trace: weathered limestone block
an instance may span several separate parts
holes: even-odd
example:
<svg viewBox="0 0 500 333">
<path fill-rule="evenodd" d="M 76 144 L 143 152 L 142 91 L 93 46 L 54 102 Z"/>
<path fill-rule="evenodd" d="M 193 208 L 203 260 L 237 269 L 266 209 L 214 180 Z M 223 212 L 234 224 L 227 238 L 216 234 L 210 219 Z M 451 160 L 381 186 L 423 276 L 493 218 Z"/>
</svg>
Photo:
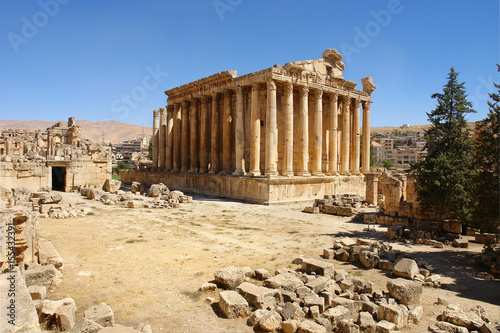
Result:
<svg viewBox="0 0 500 333">
<path fill-rule="evenodd" d="M 407 309 L 406 314 L 402 307 L 395 305 L 384 304 L 380 304 L 377 310 L 377 320 L 385 320 L 396 324 L 398 328 L 402 328 L 407 324 L 408 316 Z"/>
<path fill-rule="evenodd" d="M 231 318 L 244 317 L 248 315 L 249 311 L 249 306 L 247 301 L 239 294 L 235 291 L 224 291 L 219 294 L 220 296 L 219 306 L 221 310 L 227 318 Z"/>
<path fill-rule="evenodd" d="M 107 192 L 111 192 L 111 193 L 115 192 L 119 190 L 121 186 L 121 181 L 117 179 L 106 179 L 106 181 L 105 181 L 102 189 Z"/>
<path fill-rule="evenodd" d="M 316 323 L 310 320 L 303 320 L 305 321 L 301 322 L 298 328 L 297 333 L 326 333 L 327 329 L 323 326 Z"/>
<path fill-rule="evenodd" d="M 351 247 L 357 245 L 357 241 L 356 240 L 352 238 L 346 237 L 347 238 L 343 238 L 337 241 L 339 243 L 343 246 L 347 247 Z"/>
<path fill-rule="evenodd" d="M 334 259 L 335 255 L 335 250 L 331 249 L 323 249 L 323 257 L 326 259 Z"/>
<path fill-rule="evenodd" d="M 213 283 L 207 282 L 205 282 L 201 285 L 200 290 L 201 291 L 208 291 L 206 290 L 215 291 L 217 289 L 217 285 Z"/>
<path fill-rule="evenodd" d="M 215 281 L 220 285 L 225 288 L 233 290 L 244 281 L 245 275 L 243 271 L 239 268 L 233 266 L 229 266 L 219 270 L 214 273 Z"/>
<path fill-rule="evenodd" d="M 470 330 L 478 330 L 484 325 L 484 321 L 473 311 L 465 312 L 458 306 L 454 305 L 449 305 L 444 311 L 442 316 L 442 320 L 459 326 L 463 326 Z"/>
<path fill-rule="evenodd" d="M 350 313 L 354 313 L 354 301 L 352 300 L 341 297 L 337 297 L 332 300 L 331 305 L 333 307 L 339 306 L 339 305 L 344 307 L 344 308 L 348 309 Z"/>
<path fill-rule="evenodd" d="M 47 327 L 51 329 L 68 330 L 74 325 L 75 314 L 77 309 L 75 301 L 71 298 L 66 298 L 61 300 L 56 301 L 50 300 L 46 300 L 42 301 L 39 315 L 40 319 L 40 323 L 45 323 Z"/>
<path fill-rule="evenodd" d="M 55 204 L 59 203 L 62 199 L 62 195 L 60 193 L 54 192 L 50 192 L 52 193 L 47 193 L 42 195 L 39 199 L 39 204 Z"/>
<path fill-rule="evenodd" d="M 351 311 L 343 306 L 339 305 L 338 306 L 331 308 L 327 309 L 323 314 L 324 317 L 330 320 L 330 321 L 334 326 L 339 322 L 344 319 L 348 319 L 350 317 Z"/>
<path fill-rule="evenodd" d="M 331 263 L 324 261 L 310 258 L 308 259 L 304 259 L 302 263 L 302 271 L 309 273 L 314 272 L 320 275 L 334 277 L 335 273 L 334 265 Z"/>
<path fill-rule="evenodd" d="M 161 184 L 155 184 L 151 185 L 148 191 L 148 196 L 153 197 L 158 197 L 162 195 L 167 195 L 171 192 L 170 191 L 165 184 L 159 183 Z"/>
<path fill-rule="evenodd" d="M 284 320 L 289 320 L 293 319 L 299 321 L 299 322 L 303 320 L 304 319 L 306 315 L 300 306 L 296 303 L 292 303 L 288 302 L 289 303 L 286 303 L 281 312 L 281 316 L 282 316 Z"/>
<path fill-rule="evenodd" d="M 88 190 L 87 195 L 87 199 L 92 200 L 99 200 L 102 196 L 104 193 L 103 191 L 98 189 L 92 188 Z"/>
<path fill-rule="evenodd" d="M 419 274 L 419 269 L 417 264 L 414 260 L 406 258 L 404 258 L 400 260 L 394 265 L 393 272 L 396 276 L 398 276 L 412 280 L 415 276 L 415 275 Z"/>
<path fill-rule="evenodd" d="M 393 263 L 387 260 L 380 260 L 378 264 L 378 268 L 383 270 L 392 271 L 393 271 L 394 267 Z"/>
<path fill-rule="evenodd" d="M 389 333 L 395 329 L 396 328 L 396 324 L 393 323 L 385 320 L 382 320 L 378 322 L 376 326 L 376 332 L 379 333 Z"/>
<path fill-rule="evenodd" d="M 439 333 L 443 332 L 450 333 L 466 333 L 470 332 L 465 327 L 459 326 L 446 322 L 442 321 L 438 322 L 433 325 L 429 326 L 428 330 L 433 333 Z"/>
<path fill-rule="evenodd" d="M 344 319 L 337 324 L 337 327 L 336 332 L 343 333 L 359 333 L 360 331 L 360 327 L 351 320 L 345 319 Z"/>
<path fill-rule="evenodd" d="M 315 214 L 319 214 L 320 212 L 319 207 L 305 207 L 303 211 L 303 212 L 308 213 Z"/>
<path fill-rule="evenodd" d="M 259 327 L 264 331 L 269 332 L 273 332 L 277 330 L 281 327 L 282 321 L 280 314 L 273 310 L 272 310 L 263 315 L 259 322 Z"/>
<path fill-rule="evenodd" d="M 33 285 L 28 287 L 28 290 L 33 301 L 34 300 L 44 300 L 46 296 L 47 290 L 47 289 L 45 286 L 41 285 Z"/>
<path fill-rule="evenodd" d="M 71 329 L 75 324 L 76 305 L 70 304 L 63 304 L 57 308 L 56 313 L 55 312 L 56 317 L 57 327 L 62 331 L 67 331 Z"/>
<path fill-rule="evenodd" d="M 258 323 L 259 325 L 260 320 L 265 314 L 269 312 L 269 310 L 257 309 L 257 310 L 253 312 L 249 318 L 248 317 L 247 324 L 250 326 L 256 326 Z"/>
<path fill-rule="evenodd" d="M 39 238 L 39 263 L 43 265 L 50 264 L 54 265 L 57 269 L 61 269 L 63 266 L 63 259 L 50 241 L 43 238 Z"/>
<path fill-rule="evenodd" d="M 415 305 L 419 304 L 420 300 L 423 290 L 422 284 L 418 282 L 397 278 L 399 279 L 388 280 L 386 287 L 391 295 L 405 305 Z"/>
<path fill-rule="evenodd" d="M 283 332 L 284 333 L 295 333 L 297 330 L 299 325 L 299 321 L 292 319 L 288 319 L 290 320 L 283 321 L 281 324 L 281 328 Z"/>
<path fill-rule="evenodd" d="M 409 311 L 408 318 L 409 322 L 414 322 L 412 323 L 416 324 L 422 319 L 424 312 L 423 313 L 423 308 L 422 306 L 418 306 L 416 307 L 415 307 Z"/>
<path fill-rule="evenodd" d="M 387 228 L 387 238 L 392 239 L 396 238 L 400 238 L 403 235 L 404 227 L 400 225 L 394 225 Z"/>
<path fill-rule="evenodd" d="M 349 261 L 349 253 L 346 249 L 342 248 L 341 248 L 335 251 L 335 259 L 341 261 L 345 261 L 345 262 Z"/>
<path fill-rule="evenodd" d="M 68 333 L 96 333 L 102 329 L 104 327 L 98 324 L 93 321 L 86 318 L 81 318 L 71 329 Z"/>
<path fill-rule="evenodd" d="M 267 279 L 271 276 L 269 271 L 265 269 L 261 268 L 254 270 L 255 279 L 262 281 Z"/>
<path fill-rule="evenodd" d="M 364 250 L 362 251 L 361 251 L 359 256 L 361 264 L 365 267 L 368 268 L 376 268 L 380 260 L 380 258 L 375 251 Z"/>
<path fill-rule="evenodd" d="M 458 234 L 462 234 L 462 225 L 459 220 L 449 219 L 451 220 L 443 220 L 442 223 L 442 231 L 444 232 Z"/>
<path fill-rule="evenodd" d="M 371 313 L 362 311 L 363 312 L 359 312 L 358 318 L 357 322 L 362 332 L 373 333 L 375 332 L 377 322 L 373 319 L 373 317 Z"/>
<path fill-rule="evenodd" d="M 40 328 L 38 315 L 23 278 L 17 266 L 13 271 L 0 274 L 0 305 L 1 309 L 0 324 L 1 331 L 6 333 L 17 332 L 41 332 Z M 9 289 L 15 289 L 15 297 L 9 297 Z M 13 299 L 15 303 L 11 303 Z"/>
<path fill-rule="evenodd" d="M 468 248 L 469 245 L 468 240 L 460 238 L 461 239 L 457 239 L 453 240 L 453 245 L 454 247 L 463 248 Z"/>
<path fill-rule="evenodd" d="M 132 182 L 131 187 L 131 192 L 134 193 L 143 193 L 147 192 L 145 190 L 146 184 L 141 182 Z"/>
<path fill-rule="evenodd" d="M 298 287 L 303 286 L 303 282 L 297 277 L 292 273 L 282 273 L 268 279 L 264 282 L 264 286 L 274 289 L 282 289 L 290 291 L 295 291 Z"/>
<path fill-rule="evenodd" d="M 305 307 L 309 307 L 318 306 L 320 312 L 323 312 L 325 308 L 324 298 L 311 293 L 311 294 L 306 296 L 304 299 L 304 305 Z"/>
<path fill-rule="evenodd" d="M 310 288 L 314 293 L 319 294 L 320 291 L 324 289 L 331 280 L 329 277 L 325 277 L 321 276 L 317 278 L 306 284 L 306 286 Z"/>
<path fill-rule="evenodd" d="M 487 323 L 491 322 L 490 316 L 489 315 L 484 308 L 480 305 L 477 305 L 473 307 L 468 311 L 476 313 L 483 321 Z"/>
<path fill-rule="evenodd" d="M 110 306 L 104 303 L 100 303 L 102 304 L 92 306 L 84 312 L 84 317 L 95 322 L 96 323 L 104 327 L 109 327 L 115 325 L 114 314 Z"/>
<path fill-rule="evenodd" d="M 277 290 L 264 287 L 255 285 L 247 282 L 242 282 L 236 289 L 239 294 L 241 294 L 250 305 L 255 306 L 261 301 L 268 297 L 274 297 L 278 291 Z"/>
<path fill-rule="evenodd" d="M 480 234 L 482 233 L 476 233 L 475 236 L 475 242 L 481 244 L 496 244 L 498 241 L 498 239 L 496 235 L 492 233 L 486 233 Z"/>
<path fill-rule="evenodd" d="M 61 274 L 52 264 L 41 266 L 36 266 L 35 268 L 26 270 L 24 274 L 25 281 L 27 286 L 38 285 L 50 286 L 54 282 L 58 280 Z"/>
</svg>

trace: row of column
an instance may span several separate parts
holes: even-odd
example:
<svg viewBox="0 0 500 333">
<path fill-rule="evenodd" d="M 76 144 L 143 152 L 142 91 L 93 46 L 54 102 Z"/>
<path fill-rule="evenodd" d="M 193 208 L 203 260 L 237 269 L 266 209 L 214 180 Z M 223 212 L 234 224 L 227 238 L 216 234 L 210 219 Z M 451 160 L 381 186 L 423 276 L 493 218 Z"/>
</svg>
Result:
<svg viewBox="0 0 500 333">
<path fill-rule="evenodd" d="M 260 95 L 261 83 L 255 83 L 251 85 L 250 100 L 250 128 L 246 131 L 249 136 L 249 169 L 245 171 L 245 141 L 243 88 L 239 86 L 232 90 L 188 100 L 154 111 L 153 132 L 153 169 L 180 172 L 216 173 L 240 175 L 260 176 L 261 138 Z M 368 172 L 370 168 L 370 141 L 369 102 L 363 101 L 347 96 L 324 92 L 318 89 L 312 91 L 315 97 L 313 110 L 309 110 L 309 100 L 310 89 L 306 86 L 297 86 L 299 92 L 298 161 L 297 170 L 294 170 L 294 103 L 293 94 L 295 85 L 286 82 L 283 87 L 284 101 L 284 141 L 282 176 L 307 176 L 311 175 L 322 176 L 323 126 L 329 131 L 328 167 L 325 171 L 327 175 L 346 174 L 360 174 L 360 103 L 363 108 L 362 172 Z M 265 132 L 264 175 L 271 177 L 278 175 L 278 167 L 277 86 L 275 80 L 267 80 L 266 85 L 267 90 Z M 328 95 L 329 122 L 323 125 L 323 96 Z M 309 133 L 309 112 L 312 112 L 313 130 Z M 232 110 L 232 94 L 236 94 L 236 110 Z M 234 164 L 232 164 L 232 141 L 234 141 Z M 309 139 L 313 141 L 310 162 Z M 338 142 L 338 130 L 341 131 L 340 146 Z M 208 140 L 210 140 L 210 159 L 209 161 Z M 220 115 L 222 111 L 222 123 L 219 124 Z"/>
</svg>

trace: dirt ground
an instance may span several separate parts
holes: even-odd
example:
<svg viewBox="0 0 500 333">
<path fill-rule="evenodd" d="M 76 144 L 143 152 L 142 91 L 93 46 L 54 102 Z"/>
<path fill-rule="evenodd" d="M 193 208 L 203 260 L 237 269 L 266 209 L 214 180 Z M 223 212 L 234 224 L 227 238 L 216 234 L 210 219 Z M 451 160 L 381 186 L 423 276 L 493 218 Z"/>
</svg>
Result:
<svg viewBox="0 0 500 333">
<path fill-rule="evenodd" d="M 349 236 L 385 240 L 386 228 L 380 227 L 374 232 L 364 231 L 365 224 L 329 215 L 313 215 L 300 212 L 304 204 L 265 206 L 195 196 L 193 203 L 183 204 L 177 209 L 130 209 L 87 200 L 75 193 L 63 193 L 63 203 L 72 203 L 78 207 L 89 206 L 94 212 L 84 217 L 57 220 L 48 218 L 40 220 L 41 237 L 51 240 L 64 259 L 63 282 L 47 294 L 48 299 L 74 298 L 78 308 L 77 319 L 82 317 L 84 311 L 92 305 L 104 302 L 112 307 L 116 322 L 122 325 L 135 327 L 141 322 L 151 324 L 154 332 L 254 332 L 242 319 L 224 319 L 217 315 L 217 307 L 206 302 L 206 296 L 218 297 L 216 292 L 199 292 L 198 288 L 204 282 L 213 280 L 215 271 L 229 265 L 240 267 L 265 268 L 271 271 L 279 267 L 298 268 L 290 262 L 299 255 L 319 258 L 324 248 L 331 247 L 334 237 Z M 425 288 L 421 303 L 425 314 L 420 324 L 404 328 L 402 332 L 423 332 L 444 309 L 444 305 L 433 305 L 438 297 L 445 297 L 467 309 L 477 304 L 484 306 L 494 321 L 500 320 L 500 281 L 488 279 L 477 259 L 481 245 L 471 243 L 469 249 L 457 249 L 447 245 L 443 250 L 424 245 L 408 245 L 401 242 L 393 242 L 393 248 L 408 252 L 413 258 L 426 261 L 436 267 L 436 271 L 444 276 L 442 289 Z M 336 267 L 345 269 L 355 275 L 374 282 L 376 287 L 384 290 L 390 275 L 377 269 L 367 270 L 357 266 L 332 260 Z"/>
</svg>

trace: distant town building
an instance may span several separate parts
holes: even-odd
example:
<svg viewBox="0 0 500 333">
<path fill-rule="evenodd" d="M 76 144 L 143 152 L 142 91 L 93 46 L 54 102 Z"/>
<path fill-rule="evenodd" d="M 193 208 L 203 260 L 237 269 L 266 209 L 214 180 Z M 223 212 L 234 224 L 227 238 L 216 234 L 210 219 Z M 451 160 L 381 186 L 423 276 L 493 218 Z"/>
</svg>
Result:
<svg viewBox="0 0 500 333">
<path fill-rule="evenodd" d="M 119 144 L 113 145 L 113 152 L 117 161 L 119 160 L 132 161 L 137 160 L 140 155 L 147 155 L 148 145 L 149 147 L 149 141 L 147 136 L 143 135 L 142 137 L 136 138 L 129 140 L 123 142 Z"/>
<path fill-rule="evenodd" d="M 407 166 L 411 163 L 415 163 L 424 159 L 427 153 L 424 149 L 426 143 L 423 139 L 423 133 L 419 132 L 410 132 L 400 135 L 394 135 L 390 134 L 382 135 L 376 135 L 372 141 L 374 159 L 376 163 L 382 163 L 386 160 L 392 160 L 396 166 Z"/>
</svg>

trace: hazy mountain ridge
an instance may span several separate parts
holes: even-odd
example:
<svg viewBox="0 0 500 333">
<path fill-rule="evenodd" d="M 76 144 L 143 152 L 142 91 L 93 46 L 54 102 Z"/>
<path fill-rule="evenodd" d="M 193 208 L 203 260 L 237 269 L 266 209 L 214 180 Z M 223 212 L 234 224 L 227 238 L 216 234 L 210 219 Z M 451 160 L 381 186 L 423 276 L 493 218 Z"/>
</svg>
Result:
<svg viewBox="0 0 500 333">
<path fill-rule="evenodd" d="M 81 126 L 82 130 L 82 137 L 96 143 L 102 143 L 102 142 L 115 144 L 141 136 L 143 133 L 150 136 L 152 132 L 152 128 L 110 120 L 93 122 L 95 121 L 82 120 L 76 119 L 76 124 Z M 44 130 L 58 122 L 59 121 L 32 120 L 34 121 L 14 120 L 0 120 L 0 129 L 19 129 L 40 130 Z M 59 120 L 63 123 L 63 127 L 67 125 L 67 119 L 65 120 Z"/>
</svg>

